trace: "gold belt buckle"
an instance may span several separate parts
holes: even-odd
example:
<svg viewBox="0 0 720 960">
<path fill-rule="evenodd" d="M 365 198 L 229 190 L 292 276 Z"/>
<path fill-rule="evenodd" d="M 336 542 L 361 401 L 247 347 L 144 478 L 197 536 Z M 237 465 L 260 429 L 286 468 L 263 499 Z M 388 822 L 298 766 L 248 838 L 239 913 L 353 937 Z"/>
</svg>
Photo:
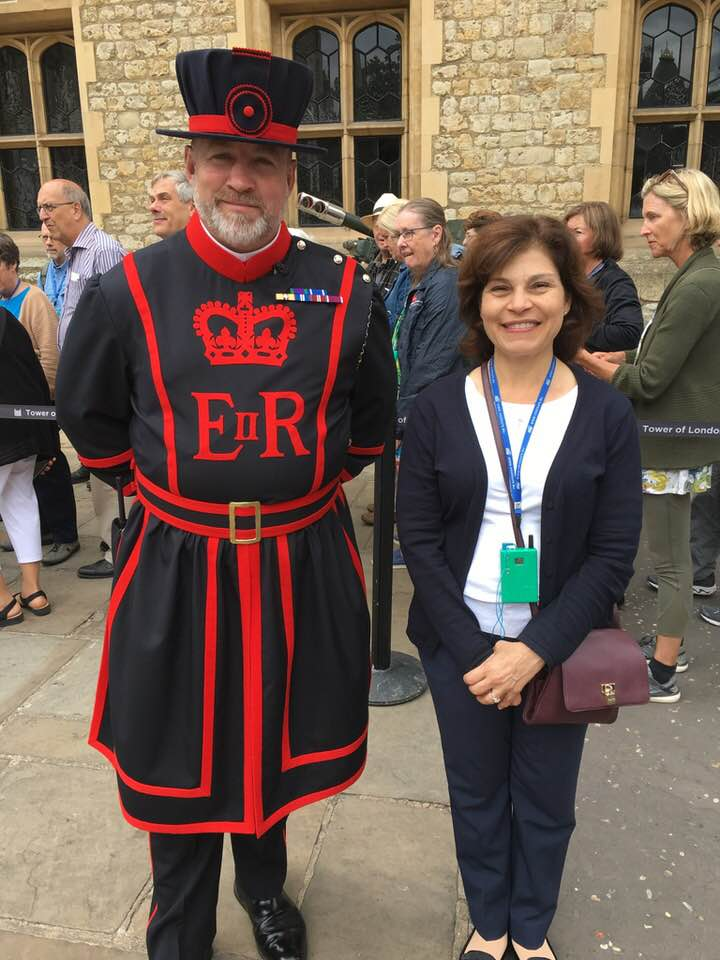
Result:
<svg viewBox="0 0 720 960">
<path fill-rule="evenodd" d="M 258 543 L 262 539 L 261 522 L 261 503 L 258 501 L 236 501 L 229 503 L 229 539 L 231 543 L 241 545 Z M 252 508 L 254 512 L 255 527 L 254 536 L 251 538 L 238 538 L 236 534 L 236 511 L 240 508 Z"/>
</svg>

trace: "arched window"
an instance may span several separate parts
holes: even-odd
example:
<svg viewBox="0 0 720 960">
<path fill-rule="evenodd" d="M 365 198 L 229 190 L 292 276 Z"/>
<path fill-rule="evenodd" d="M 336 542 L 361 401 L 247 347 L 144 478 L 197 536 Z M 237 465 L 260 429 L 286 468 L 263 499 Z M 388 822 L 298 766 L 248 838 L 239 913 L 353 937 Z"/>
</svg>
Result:
<svg viewBox="0 0 720 960">
<path fill-rule="evenodd" d="M 69 178 L 88 190 L 75 52 L 68 36 L 57 34 L 48 46 L 46 37 L 31 36 L 0 37 L 0 124 L 0 229 L 36 231 L 40 225 L 36 210 L 37 193 L 41 183 L 54 177 Z"/>
<path fill-rule="evenodd" d="M 41 67 L 47 126 L 47 133 L 61 133 L 82 132 L 81 110 L 74 50 L 68 43 L 56 43 L 46 49 L 41 57 Z"/>
<path fill-rule="evenodd" d="M 639 39 L 635 74 L 637 90 L 633 87 L 632 102 L 637 105 L 630 110 L 630 142 L 633 146 L 633 159 L 626 180 L 629 197 L 629 217 L 640 217 L 642 212 L 641 187 L 648 177 L 672 167 L 693 167 L 702 169 L 720 185 L 720 9 L 717 0 L 706 0 L 699 9 L 695 2 L 693 9 L 680 3 L 642 5 L 637 26 Z"/>
<path fill-rule="evenodd" d="M 403 52 L 404 14 L 376 12 L 373 19 L 366 15 L 348 14 L 328 15 L 321 25 L 290 17 L 282 18 L 285 48 L 297 60 L 306 64 L 313 72 L 314 84 L 313 94 L 300 131 L 301 139 L 326 148 L 325 155 L 300 155 L 298 159 L 298 191 L 319 196 L 361 216 L 370 213 L 377 198 L 386 191 L 402 196 L 403 171 L 402 162 L 405 137 Z M 301 212 L 296 221 L 315 228 L 323 225 L 321 221 Z"/>
<path fill-rule="evenodd" d="M 402 47 L 400 35 L 397 31 L 381 23 L 375 23 L 356 33 L 353 45 L 354 121 L 397 119 L 401 118 L 401 59 Z"/>
<path fill-rule="evenodd" d="M 693 13 L 680 6 L 670 5 L 659 8 L 648 15 L 643 22 L 638 107 L 672 107 L 688 105 L 691 101 L 696 28 L 696 19 Z"/>
<path fill-rule="evenodd" d="M 304 123 L 329 123 L 341 121 L 339 59 L 339 42 L 335 34 L 323 28 L 313 27 L 304 31 L 295 38 L 292 51 L 293 59 L 302 62 L 311 69 L 314 78 L 313 93 L 304 118 Z"/>
</svg>

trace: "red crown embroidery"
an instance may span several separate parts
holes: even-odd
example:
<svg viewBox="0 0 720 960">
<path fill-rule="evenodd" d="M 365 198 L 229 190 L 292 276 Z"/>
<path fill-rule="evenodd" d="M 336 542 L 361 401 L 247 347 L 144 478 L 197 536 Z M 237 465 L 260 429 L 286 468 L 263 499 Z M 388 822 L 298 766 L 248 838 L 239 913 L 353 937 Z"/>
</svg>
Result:
<svg viewBox="0 0 720 960">
<path fill-rule="evenodd" d="M 239 364 L 261 364 L 281 367 L 286 360 L 289 341 L 295 338 L 297 326 L 294 311 L 283 305 L 268 305 L 254 309 L 252 293 L 239 290 L 237 308 L 218 301 L 210 301 L 203 304 L 194 312 L 193 324 L 197 336 L 201 337 L 205 346 L 205 355 L 212 365 Z"/>
</svg>

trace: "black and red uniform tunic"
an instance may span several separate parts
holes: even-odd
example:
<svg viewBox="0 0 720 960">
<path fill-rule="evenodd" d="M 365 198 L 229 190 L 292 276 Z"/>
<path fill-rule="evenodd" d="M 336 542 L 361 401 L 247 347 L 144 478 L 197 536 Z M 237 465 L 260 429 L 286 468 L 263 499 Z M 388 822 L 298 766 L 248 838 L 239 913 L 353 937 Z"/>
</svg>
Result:
<svg viewBox="0 0 720 960">
<path fill-rule="evenodd" d="M 126 258 L 117 268 L 89 282 L 75 313 L 62 354 L 57 391 L 59 418 L 85 465 L 112 483 L 118 474 L 138 489 L 118 551 L 90 739 L 116 769 L 123 812 L 132 825 L 159 833 L 234 832 L 261 835 L 295 808 L 343 790 L 361 774 L 366 754 L 369 659 L 369 622 L 362 571 L 342 485 L 380 453 L 392 418 L 396 384 L 385 310 L 358 263 L 325 247 L 293 239 L 284 224 L 272 246 L 243 262 L 211 240 L 195 214 L 187 230 Z M 309 287 L 342 299 L 338 303 L 278 301 L 276 294 Z"/>
</svg>

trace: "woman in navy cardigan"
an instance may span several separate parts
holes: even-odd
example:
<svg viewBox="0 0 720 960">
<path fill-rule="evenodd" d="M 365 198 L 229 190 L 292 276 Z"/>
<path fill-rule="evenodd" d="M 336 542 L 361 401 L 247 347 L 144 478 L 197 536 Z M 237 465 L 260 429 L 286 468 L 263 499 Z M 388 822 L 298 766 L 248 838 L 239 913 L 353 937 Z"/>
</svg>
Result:
<svg viewBox="0 0 720 960">
<path fill-rule="evenodd" d="M 469 329 L 464 351 L 476 367 L 469 375 L 453 375 L 428 386 L 416 400 L 406 428 L 397 502 L 400 542 L 414 587 L 407 634 L 419 649 L 437 712 L 450 794 L 457 853 L 474 930 L 463 952 L 463 960 L 554 960 L 547 935 L 556 907 L 565 855 L 574 824 L 574 798 L 585 733 L 583 725 L 529 726 L 522 719 L 522 690 L 540 669 L 563 662 L 592 629 L 609 625 L 614 604 L 623 594 L 631 577 L 641 526 L 640 458 L 636 423 L 630 404 L 618 392 L 569 364 L 603 308 L 599 295 L 585 279 L 576 245 L 561 222 L 549 218 L 509 217 L 485 227 L 482 244 L 469 249 L 460 274 L 460 309 Z M 528 437 L 517 496 L 524 538 L 539 552 L 539 614 L 531 619 L 528 603 L 501 603 L 500 548 L 514 541 L 509 503 L 483 392 L 479 365 L 490 359 L 516 473 L 524 437 Z"/>
</svg>

